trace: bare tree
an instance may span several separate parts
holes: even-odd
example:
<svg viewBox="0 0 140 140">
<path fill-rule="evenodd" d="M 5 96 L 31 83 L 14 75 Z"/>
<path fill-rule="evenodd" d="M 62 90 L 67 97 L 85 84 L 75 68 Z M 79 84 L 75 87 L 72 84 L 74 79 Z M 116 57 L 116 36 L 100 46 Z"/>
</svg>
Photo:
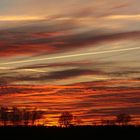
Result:
<svg viewBox="0 0 140 140">
<path fill-rule="evenodd" d="M 116 122 L 120 125 L 128 125 L 128 124 L 131 120 L 132 119 L 130 115 L 126 114 L 120 114 L 116 116 Z"/>
<path fill-rule="evenodd" d="M 41 119 L 44 113 L 43 111 L 36 110 L 38 109 L 36 107 L 31 113 L 31 117 L 32 125 L 35 125 L 36 120 L 40 119 L 40 117 Z"/>
<path fill-rule="evenodd" d="M 32 125 L 34 125 L 37 118 L 38 112 L 37 114 L 36 107 L 32 112 L 32 119 L 31 117 L 32 121 Z"/>
<path fill-rule="evenodd" d="M 8 115 L 8 108 L 6 107 L 0 107 L 0 119 L 4 126 L 6 126 L 8 121 L 9 116 Z"/>
<path fill-rule="evenodd" d="M 64 112 L 60 115 L 59 119 L 59 123 L 61 127 L 69 127 L 71 124 L 72 126 L 73 116 L 70 112 Z"/>
<path fill-rule="evenodd" d="M 22 124 L 26 126 L 30 123 L 30 124 L 34 125 L 35 121 L 40 119 L 40 117 L 41 119 L 44 113 L 44 111 L 37 110 L 36 107 L 34 110 L 25 108 L 23 109 L 22 109 L 15 107 L 11 107 L 13 108 L 9 107 L 10 108 L 5 107 L 0 107 L 0 123 L 2 123 L 5 127 L 8 124 L 16 126 L 18 125 L 22 125 Z"/>
<path fill-rule="evenodd" d="M 30 120 L 31 115 L 29 111 L 28 110 L 24 108 L 22 115 L 23 114 L 22 116 L 23 122 L 25 126 L 28 126 L 29 122 L 31 119 Z"/>
<path fill-rule="evenodd" d="M 20 124 L 22 120 L 22 117 L 20 109 L 16 107 L 12 107 L 12 110 L 11 114 L 12 112 L 11 116 L 11 120 L 13 124 L 14 126 L 15 124 L 15 126 Z"/>
</svg>

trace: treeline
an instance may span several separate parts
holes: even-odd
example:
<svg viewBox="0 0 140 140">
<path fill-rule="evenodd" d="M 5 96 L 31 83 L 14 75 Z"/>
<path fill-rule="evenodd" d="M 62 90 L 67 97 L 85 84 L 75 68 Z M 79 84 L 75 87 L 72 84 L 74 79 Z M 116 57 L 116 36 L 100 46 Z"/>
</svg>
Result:
<svg viewBox="0 0 140 140">
<path fill-rule="evenodd" d="M 30 126 L 36 125 L 38 120 L 42 119 L 46 112 L 39 110 L 36 108 L 26 108 L 8 107 L 2 107 L 4 106 L 0 107 L 0 125 L 5 126 L 9 125 L 16 126 L 20 125 L 25 126 L 32 125 Z M 78 117 L 74 116 L 71 112 L 65 111 L 66 112 L 62 112 L 58 118 L 58 125 L 61 127 L 80 126 L 83 125 L 83 121 Z M 103 125 L 130 125 L 128 124 L 132 121 L 132 117 L 128 114 L 119 114 L 114 117 L 116 118 L 112 120 L 102 119 L 100 120 L 100 124 Z M 94 120 L 94 122 L 91 122 L 92 125 L 96 125 Z M 48 125 L 46 123 L 42 125 Z"/>
<path fill-rule="evenodd" d="M 73 114 L 69 112 L 63 112 L 60 116 L 58 122 L 61 127 L 69 127 L 75 125 L 82 125 L 82 120 L 76 118 L 75 120 L 75 116 L 71 115 Z M 123 114 L 119 114 L 115 116 L 115 119 L 111 120 L 102 120 L 101 118 L 101 122 L 100 120 L 102 126 L 107 125 L 113 125 L 111 126 L 116 125 L 129 125 L 129 124 L 132 120 L 132 119 L 131 115 L 122 113 Z M 94 125 L 96 125 L 94 121 L 93 124 Z"/>
<path fill-rule="evenodd" d="M 19 125 L 23 125 L 25 126 L 30 125 L 34 125 L 37 120 L 41 119 L 44 113 L 43 111 L 37 110 L 37 108 L 32 109 L 30 108 L 25 108 L 9 107 L 0 107 L 0 124 L 5 126 L 10 125 L 16 126 Z"/>
</svg>

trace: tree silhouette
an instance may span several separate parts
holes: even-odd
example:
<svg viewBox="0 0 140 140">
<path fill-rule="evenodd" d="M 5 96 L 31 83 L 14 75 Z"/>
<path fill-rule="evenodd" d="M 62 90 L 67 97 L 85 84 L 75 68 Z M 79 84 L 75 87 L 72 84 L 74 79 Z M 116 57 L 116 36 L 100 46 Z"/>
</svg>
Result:
<svg viewBox="0 0 140 140">
<path fill-rule="evenodd" d="M 14 124 L 12 125 L 16 125 L 15 126 L 20 124 L 22 119 L 21 111 L 16 107 L 12 107 L 11 118 L 11 122 Z"/>
<path fill-rule="evenodd" d="M 31 113 L 31 117 L 32 125 L 35 125 L 35 121 L 41 118 L 42 118 L 42 117 L 44 113 L 43 111 L 38 111 L 36 107 Z"/>
<path fill-rule="evenodd" d="M 0 107 L 0 119 L 4 126 L 6 126 L 9 119 L 8 112 L 8 108 L 6 107 Z"/>
<path fill-rule="evenodd" d="M 34 125 L 36 120 L 37 120 L 41 119 L 44 113 L 44 111 L 37 110 L 36 107 L 34 110 L 30 108 L 26 109 L 28 108 L 20 109 L 22 108 L 12 107 L 0 107 L 0 123 L 4 125 L 5 127 L 8 123 L 9 126 L 9 124 L 15 126 L 19 125 L 23 125 L 27 126 L 30 122 L 31 125 Z"/>
<path fill-rule="evenodd" d="M 120 125 L 128 125 L 128 124 L 131 120 L 132 119 L 130 115 L 126 114 L 120 114 L 116 116 L 116 122 Z"/>
<path fill-rule="evenodd" d="M 32 112 L 32 119 L 31 117 L 32 121 L 32 125 L 34 125 L 37 118 L 38 114 L 36 110 L 36 107 Z"/>
<path fill-rule="evenodd" d="M 23 114 L 22 112 L 23 116 L 22 117 L 24 125 L 27 126 L 28 125 L 30 120 L 32 119 L 30 118 L 31 116 L 30 112 L 25 108 L 23 110 Z"/>
<path fill-rule="evenodd" d="M 72 123 L 73 119 L 73 115 L 69 112 L 64 112 L 60 115 L 59 120 L 59 125 L 62 127 L 69 127 Z"/>
</svg>

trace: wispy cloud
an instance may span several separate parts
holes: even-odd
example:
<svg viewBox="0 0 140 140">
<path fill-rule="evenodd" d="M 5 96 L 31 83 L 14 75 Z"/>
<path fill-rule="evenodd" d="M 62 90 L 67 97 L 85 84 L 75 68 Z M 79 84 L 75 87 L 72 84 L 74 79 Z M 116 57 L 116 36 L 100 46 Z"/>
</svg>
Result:
<svg viewBox="0 0 140 140">
<path fill-rule="evenodd" d="M 1 33 L 1 37 L 0 48 L 1 52 L 0 53 L 1 57 L 4 56 L 26 55 L 33 54 L 45 53 L 48 54 L 58 53 L 72 50 L 77 50 L 77 49 L 89 46 L 94 46 L 107 42 L 120 40 L 139 39 L 140 35 L 139 31 L 127 32 L 108 34 L 103 34 L 103 33 L 99 35 L 93 31 L 91 32 L 92 31 L 89 32 L 75 33 L 71 35 L 64 35 L 62 34 L 61 36 L 61 32 L 57 32 L 51 33 L 46 36 L 44 32 L 44 36 L 40 37 L 32 37 L 32 34 L 28 33 L 12 32 L 6 33 Z M 58 36 L 55 35 L 58 34 Z"/>
<path fill-rule="evenodd" d="M 139 86 L 140 84 L 140 65 L 139 61 L 140 57 L 139 52 L 140 40 L 140 12 L 139 8 L 140 2 L 137 0 L 129 0 L 125 1 L 119 0 L 116 1 L 112 0 L 105 1 L 93 0 L 95 1 L 87 0 L 58 0 L 53 0 L 49 1 L 39 0 L 13 0 L 11 1 L 5 0 L 0 2 L 0 56 L 0 105 L 13 106 L 13 105 L 22 106 L 35 106 L 45 110 L 51 113 L 50 120 L 57 121 L 57 117 L 60 112 L 68 110 L 81 117 L 87 124 L 92 121 L 93 115 L 97 119 L 108 116 L 113 117 L 111 116 L 122 112 L 136 115 L 140 118 L 139 110 L 140 104 Z"/>
</svg>

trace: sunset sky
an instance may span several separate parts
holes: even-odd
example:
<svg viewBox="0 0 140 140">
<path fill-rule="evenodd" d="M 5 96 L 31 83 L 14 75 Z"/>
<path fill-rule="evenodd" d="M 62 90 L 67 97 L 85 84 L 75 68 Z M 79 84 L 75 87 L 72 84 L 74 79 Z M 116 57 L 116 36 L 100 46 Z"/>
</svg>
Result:
<svg viewBox="0 0 140 140">
<path fill-rule="evenodd" d="M 82 119 L 85 124 L 91 124 L 94 119 L 101 119 L 105 117 L 110 117 L 122 113 L 132 114 L 136 119 L 140 120 L 140 1 L 138 0 L 80 0 L 5 0 L 1 0 L 0 3 L 0 106 L 34 106 L 46 111 L 46 115 L 50 124 L 56 124 L 57 118 L 60 113 L 64 111 L 70 111 L 76 116 Z"/>
</svg>

